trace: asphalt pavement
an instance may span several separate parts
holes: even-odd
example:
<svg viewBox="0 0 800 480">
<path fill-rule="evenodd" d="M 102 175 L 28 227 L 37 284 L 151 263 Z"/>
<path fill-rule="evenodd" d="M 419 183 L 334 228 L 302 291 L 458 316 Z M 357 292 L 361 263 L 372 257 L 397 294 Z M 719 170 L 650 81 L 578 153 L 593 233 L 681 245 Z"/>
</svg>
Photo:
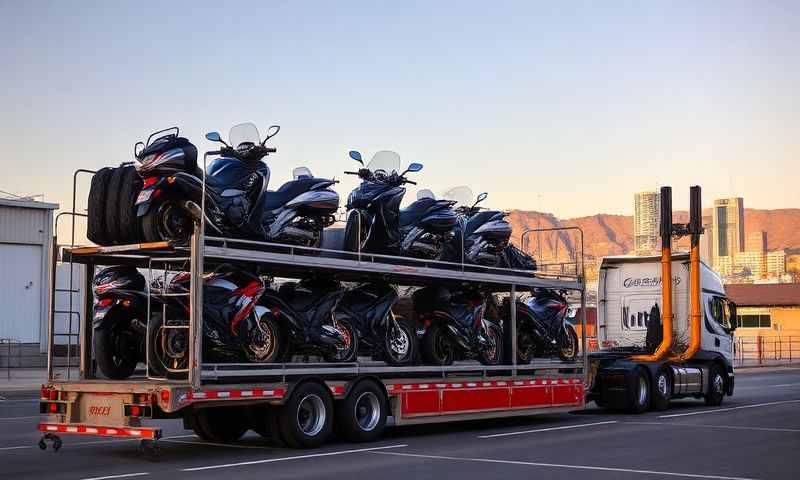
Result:
<svg viewBox="0 0 800 480">
<path fill-rule="evenodd" d="M 671 410 L 634 415 L 606 413 L 590 404 L 586 410 L 565 414 L 552 414 L 523 418 L 464 422 L 388 429 L 381 441 L 367 444 L 332 442 L 317 450 L 294 450 L 274 447 L 251 432 L 238 444 L 225 445 L 205 443 L 181 427 L 181 421 L 162 421 L 165 438 L 161 440 L 159 457 L 142 455 L 135 440 L 64 437 L 64 445 L 59 452 L 41 451 L 36 445 L 41 435 L 34 429 L 39 420 L 37 392 L 30 391 L 6 392 L 0 403 L 0 478 L 94 479 L 133 478 L 149 479 L 216 478 L 234 476 L 238 479 L 311 479 L 315 478 L 406 479 L 487 479 L 500 478 L 575 479 L 692 478 L 701 479 L 800 479 L 800 430 L 800 368 L 737 373 L 735 396 L 726 398 L 721 407 L 706 407 L 701 400 L 674 401 Z"/>
</svg>

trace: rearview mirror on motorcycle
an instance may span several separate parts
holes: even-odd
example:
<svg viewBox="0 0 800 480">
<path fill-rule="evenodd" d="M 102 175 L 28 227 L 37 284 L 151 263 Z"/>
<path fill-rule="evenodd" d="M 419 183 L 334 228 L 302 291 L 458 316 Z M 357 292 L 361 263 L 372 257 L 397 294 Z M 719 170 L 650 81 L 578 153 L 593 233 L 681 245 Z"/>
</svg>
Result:
<svg viewBox="0 0 800 480">
<path fill-rule="evenodd" d="M 476 201 L 476 204 L 481 202 L 487 198 L 488 197 L 488 193 L 486 192 L 482 192 L 484 193 L 479 194 Z"/>
<path fill-rule="evenodd" d="M 419 163 L 411 163 L 408 167 L 406 171 L 407 172 L 417 172 L 423 169 L 423 165 Z"/>
<path fill-rule="evenodd" d="M 349 154 L 350 158 L 358 162 L 363 166 L 364 165 L 360 152 L 356 151 L 350 151 Z"/>
<path fill-rule="evenodd" d="M 138 159 L 140 154 L 144 150 L 145 146 L 144 142 L 139 141 L 135 144 L 134 149 L 134 157 Z"/>
<path fill-rule="evenodd" d="M 217 132 L 207 132 L 205 136 L 206 139 L 213 142 L 219 142 L 225 144 L 225 143 L 221 138 L 220 134 Z"/>
<path fill-rule="evenodd" d="M 266 137 L 264 139 L 261 143 L 262 146 L 271 138 L 275 136 L 279 132 L 281 127 L 278 125 L 273 125 L 268 128 L 268 129 L 266 133 Z"/>
</svg>

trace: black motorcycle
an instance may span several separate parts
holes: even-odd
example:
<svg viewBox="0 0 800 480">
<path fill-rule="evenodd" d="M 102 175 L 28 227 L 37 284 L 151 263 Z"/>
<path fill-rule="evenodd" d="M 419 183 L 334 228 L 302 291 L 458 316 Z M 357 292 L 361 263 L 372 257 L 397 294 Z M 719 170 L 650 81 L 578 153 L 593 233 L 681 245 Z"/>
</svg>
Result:
<svg viewBox="0 0 800 480">
<path fill-rule="evenodd" d="M 440 258 L 445 261 L 460 263 L 468 263 L 493 267 L 532 270 L 537 269 L 535 260 L 509 243 L 513 228 L 506 219 L 507 214 L 501 211 L 481 209 L 478 205 L 487 198 L 488 194 L 484 192 L 478 195 L 473 203 L 473 193 L 466 185 L 449 189 L 442 197 L 457 203 L 456 211 L 459 215 L 458 223 L 451 233 Z"/>
<path fill-rule="evenodd" d="M 96 273 L 93 279 L 93 289 L 94 297 L 92 322 L 93 326 L 92 338 L 94 357 L 101 372 L 110 379 L 124 379 L 133 374 L 138 362 L 145 362 L 145 341 L 147 318 L 147 296 L 145 279 L 136 268 L 127 266 L 115 266 L 102 269 Z"/>
<path fill-rule="evenodd" d="M 281 335 L 281 329 L 264 308 L 256 307 L 266 288 L 262 278 L 235 266 L 225 264 L 218 267 L 212 272 L 203 276 L 203 337 L 202 356 L 204 361 L 215 362 L 233 362 L 242 361 L 262 363 L 275 363 L 285 340 Z M 162 291 L 157 284 L 150 288 L 156 298 L 162 293 L 166 293 L 160 308 L 156 308 L 148 324 L 148 365 L 152 374 L 172 376 L 183 374 L 189 363 L 189 337 L 188 333 L 189 297 L 181 294 L 188 294 L 190 286 L 190 273 L 184 271 L 174 276 Z"/>
<path fill-rule="evenodd" d="M 346 318 L 340 319 L 336 316 L 337 306 L 346 292 L 339 282 L 327 279 L 310 278 L 295 282 L 284 283 L 278 290 L 266 289 L 258 304 L 265 309 L 265 316 L 269 317 L 280 329 L 282 339 L 286 340 L 278 354 L 279 361 L 287 361 L 294 353 L 321 355 L 327 362 L 353 362 L 357 359 L 359 340 L 358 333 L 352 323 Z"/>
<path fill-rule="evenodd" d="M 572 361 L 576 359 L 579 347 L 577 335 L 572 325 L 566 321 L 567 313 L 569 308 L 564 292 L 541 288 L 536 288 L 532 291 L 533 296 L 526 302 L 517 300 L 516 304 L 517 340 L 517 364 L 529 364 L 534 357 L 551 356 L 556 355 L 564 361 Z M 510 320 L 506 318 L 506 330 L 507 355 L 511 355 L 510 343 L 511 335 Z M 503 305 L 503 312 L 509 312 L 508 298 Z"/>
<path fill-rule="evenodd" d="M 468 359 L 475 358 L 484 365 L 497 365 L 503 360 L 503 335 L 502 328 L 498 322 L 487 317 L 487 302 L 494 302 L 491 295 L 471 286 L 450 289 L 444 287 L 426 287 L 416 291 L 412 296 L 418 321 L 418 333 L 421 337 L 421 351 L 423 360 L 426 364 L 439 365 L 451 365 L 455 359 Z"/>
<path fill-rule="evenodd" d="M 349 156 L 363 165 L 357 172 L 345 172 L 359 177 L 363 182 L 349 194 L 347 205 L 348 213 L 344 236 L 344 249 L 352 252 L 356 251 L 431 259 L 438 259 L 445 240 L 445 235 L 456 225 L 456 216 L 451 208 L 454 202 L 438 200 L 427 197 L 420 198 L 404 209 L 400 210 L 400 204 L 406 191 L 404 184 L 417 184 L 405 177 L 406 173 L 421 171 L 422 165 L 414 162 L 400 174 L 400 158 L 395 152 L 382 151 L 375 154 L 369 164 L 364 165 L 359 152 L 351 151 Z"/>
<path fill-rule="evenodd" d="M 395 315 L 392 308 L 398 298 L 397 288 L 385 282 L 372 282 L 359 285 L 346 291 L 336 310 L 337 321 L 349 320 L 356 329 L 359 339 L 359 346 L 362 353 L 384 361 L 391 365 L 410 365 L 416 360 L 417 340 L 414 332 L 407 322 Z"/>
<path fill-rule="evenodd" d="M 313 177 L 307 168 L 295 168 L 293 180 L 284 184 L 276 191 L 267 190 L 271 172 L 262 159 L 277 150 L 264 144 L 281 130 L 278 126 L 272 126 L 263 142 L 254 124 L 246 123 L 232 127 L 229 138 L 231 145 L 224 142 L 218 133 L 212 132 L 206 135 L 207 140 L 223 143 L 219 151 L 208 151 L 205 155 L 221 155 L 209 165 L 205 174 L 197 165 L 197 149 L 186 139 L 178 136 L 178 129 L 174 128 L 154 133 L 142 150 L 135 153 L 140 163 L 137 168 L 143 180 L 143 188 L 136 202 L 144 241 L 186 239 L 190 233 L 193 219 L 199 219 L 200 207 L 205 199 L 206 232 L 222 236 L 318 247 L 323 229 L 335 221 L 334 214 L 339 204 L 339 195 L 330 188 L 337 181 Z M 205 197 L 203 186 L 205 177 Z"/>
</svg>

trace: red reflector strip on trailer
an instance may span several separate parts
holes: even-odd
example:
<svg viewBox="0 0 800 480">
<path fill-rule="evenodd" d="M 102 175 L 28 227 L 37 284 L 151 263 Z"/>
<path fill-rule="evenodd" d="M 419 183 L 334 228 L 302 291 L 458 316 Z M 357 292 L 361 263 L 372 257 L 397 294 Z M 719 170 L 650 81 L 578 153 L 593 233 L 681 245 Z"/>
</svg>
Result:
<svg viewBox="0 0 800 480">
<path fill-rule="evenodd" d="M 425 390 L 433 388 L 438 389 L 465 389 L 486 388 L 512 386 L 545 385 L 568 384 L 579 384 L 583 381 L 578 378 L 563 378 L 559 379 L 541 379 L 508 381 L 495 381 L 443 383 L 429 384 L 430 383 L 412 384 L 391 384 L 387 385 L 387 389 L 391 392 L 414 390 Z"/>
<path fill-rule="evenodd" d="M 161 429 L 143 428 L 135 428 L 123 427 L 119 428 L 111 427 L 92 426 L 80 425 L 40 423 L 38 429 L 42 432 L 73 434 L 108 436 L 133 438 L 156 439 L 161 438 Z"/>
<path fill-rule="evenodd" d="M 222 390 L 190 391 L 187 397 L 191 400 L 225 399 L 230 398 L 282 398 L 285 394 L 285 388 L 275 388 L 273 389 L 260 389 L 238 390 Z"/>
</svg>

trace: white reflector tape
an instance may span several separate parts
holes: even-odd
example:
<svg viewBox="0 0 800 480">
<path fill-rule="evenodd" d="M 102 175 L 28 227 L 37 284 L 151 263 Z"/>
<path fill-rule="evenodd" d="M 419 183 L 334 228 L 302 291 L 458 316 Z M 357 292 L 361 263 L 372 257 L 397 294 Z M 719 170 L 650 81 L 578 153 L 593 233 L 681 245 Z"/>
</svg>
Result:
<svg viewBox="0 0 800 480">
<path fill-rule="evenodd" d="M 142 432 L 139 430 L 129 430 L 128 434 L 135 436 L 141 436 Z"/>
<path fill-rule="evenodd" d="M 45 428 L 49 431 L 58 431 L 58 427 L 51 425 L 49 425 Z"/>
<path fill-rule="evenodd" d="M 264 396 L 270 396 L 274 395 L 274 391 L 272 390 L 266 390 L 261 394 Z"/>
<path fill-rule="evenodd" d="M 249 390 L 245 390 L 247 391 L 242 391 L 241 394 L 242 397 L 248 397 L 253 396 L 253 391 Z"/>
<path fill-rule="evenodd" d="M 221 391 L 217 392 L 217 397 L 220 398 L 225 398 L 230 397 L 230 392 L 224 391 Z"/>
<path fill-rule="evenodd" d="M 428 384 L 421 384 L 417 386 L 419 387 L 417 388 L 422 389 L 427 389 L 431 386 Z"/>
<path fill-rule="evenodd" d="M 85 431 L 87 432 L 85 433 L 94 434 L 99 433 L 98 429 L 89 427 L 87 427 Z"/>
</svg>

